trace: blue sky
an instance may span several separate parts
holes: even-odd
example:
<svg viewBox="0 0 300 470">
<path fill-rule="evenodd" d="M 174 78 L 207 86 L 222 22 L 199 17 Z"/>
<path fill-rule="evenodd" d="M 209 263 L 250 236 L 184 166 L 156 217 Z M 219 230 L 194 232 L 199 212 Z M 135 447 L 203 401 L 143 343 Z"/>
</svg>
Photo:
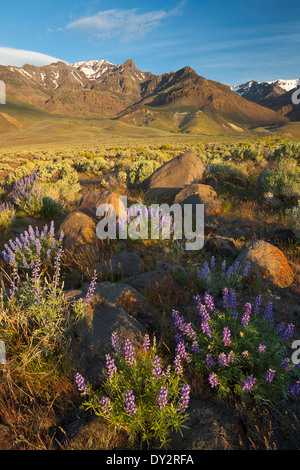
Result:
<svg viewBox="0 0 300 470">
<path fill-rule="evenodd" d="M 281 0 L 252 0 L 248 2 L 237 0 L 204 1 L 200 0 L 151 0 L 147 2 L 111 0 L 46 0 L 11 0 L 1 5 L 0 52 L 0 64 L 22 66 L 25 62 L 40 65 L 59 59 L 68 63 L 92 59 L 106 59 L 118 65 L 129 59 L 133 59 L 139 69 L 157 74 L 178 70 L 187 65 L 206 78 L 232 85 L 243 83 L 249 80 L 266 81 L 277 79 L 291 79 L 300 77 L 299 57 L 300 47 L 300 0 L 292 0 L 286 3 Z"/>
</svg>

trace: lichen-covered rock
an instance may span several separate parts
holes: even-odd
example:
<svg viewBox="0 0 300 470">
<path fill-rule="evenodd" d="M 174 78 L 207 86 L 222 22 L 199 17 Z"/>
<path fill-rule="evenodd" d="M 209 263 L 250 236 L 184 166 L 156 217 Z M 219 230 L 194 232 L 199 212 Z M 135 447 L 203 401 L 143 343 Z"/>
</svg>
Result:
<svg viewBox="0 0 300 470">
<path fill-rule="evenodd" d="M 294 280 L 294 274 L 287 260 L 282 251 L 275 246 L 262 240 L 257 240 L 250 244 L 246 249 L 242 251 L 236 259 L 240 263 L 242 267 L 249 261 L 251 264 L 251 273 L 262 279 L 266 279 L 278 287 L 285 288 L 291 285 Z"/>
</svg>

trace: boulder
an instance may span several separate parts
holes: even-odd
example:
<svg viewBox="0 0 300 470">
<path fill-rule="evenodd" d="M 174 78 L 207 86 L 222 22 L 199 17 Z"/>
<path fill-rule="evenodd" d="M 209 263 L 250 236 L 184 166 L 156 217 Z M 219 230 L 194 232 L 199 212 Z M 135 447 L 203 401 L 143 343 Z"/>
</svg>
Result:
<svg viewBox="0 0 300 470">
<path fill-rule="evenodd" d="M 112 355 L 111 336 L 114 331 L 118 334 L 121 346 L 124 345 L 124 340 L 129 339 L 134 349 L 138 351 L 141 346 L 143 337 L 147 332 L 146 328 L 139 320 L 151 322 L 151 316 L 146 299 L 134 289 L 124 284 L 114 284 L 107 282 L 97 284 L 92 299 L 91 306 L 87 309 L 87 313 L 82 320 L 73 327 L 71 331 L 71 354 L 77 366 L 77 371 L 82 375 L 92 384 L 99 384 L 105 363 L 105 355 L 108 354 Z M 67 292 L 66 297 L 68 301 L 73 301 L 85 297 L 89 285 L 84 285 L 82 289 Z"/>
<path fill-rule="evenodd" d="M 167 162 L 156 170 L 150 177 L 143 181 L 142 188 L 146 190 L 146 196 L 150 198 L 158 200 L 167 197 L 174 197 L 182 188 L 195 182 L 200 182 L 203 178 L 205 174 L 205 165 L 198 156 L 193 153 L 184 153 Z"/>
<path fill-rule="evenodd" d="M 62 230 L 64 234 L 63 245 L 64 251 L 72 263 L 72 259 L 77 263 L 85 265 L 89 265 L 98 261 L 99 253 L 99 240 L 96 234 L 96 223 L 91 217 L 81 212 L 76 211 L 69 214 L 61 224 L 57 232 L 59 235 Z"/>
<path fill-rule="evenodd" d="M 294 280 L 294 274 L 285 257 L 281 250 L 273 245 L 262 240 L 257 240 L 252 243 L 238 255 L 235 261 L 238 261 L 241 265 L 242 270 L 248 260 L 251 264 L 251 269 L 250 274 L 258 276 L 262 279 L 266 279 L 276 286 L 282 288 L 290 286 Z"/>
<path fill-rule="evenodd" d="M 125 207 L 123 203 L 119 200 L 119 196 L 112 192 L 104 190 L 99 192 L 97 191 L 89 191 L 83 195 L 80 201 L 78 210 L 83 213 L 96 220 L 98 218 L 96 215 L 97 207 L 102 204 L 111 204 L 114 208 L 116 212 L 116 218 L 123 217 L 127 216 Z"/>
<path fill-rule="evenodd" d="M 210 186 L 203 184 L 191 184 L 185 188 L 180 191 L 175 197 L 174 202 L 184 205 L 187 204 L 191 204 L 193 207 L 193 212 L 197 204 L 204 204 L 204 212 L 205 216 L 209 216 L 217 214 L 222 211 L 223 204 L 222 200 L 218 198 L 216 191 Z"/>
</svg>

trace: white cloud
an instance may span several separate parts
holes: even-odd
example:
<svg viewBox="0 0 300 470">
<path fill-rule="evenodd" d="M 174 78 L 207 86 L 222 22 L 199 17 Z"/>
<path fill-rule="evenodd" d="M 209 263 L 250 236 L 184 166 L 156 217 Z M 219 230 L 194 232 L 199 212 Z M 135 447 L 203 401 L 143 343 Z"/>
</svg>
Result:
<svg viewBox="0 0 300 470">
<path fill-rule="evenodd" d="M 27 64 L 39 66 L 47 65 L 54 62 L 58 62 L 60 59 L 44 54 L 36 52 L 5 47 L 0 47 L 0 65 L 8 65 L 20 67 L 27 63 Z"/>
<path fill-rule="evenodd" d="M 101 11 L 94 15 L 77 20 L 72 22 L 67 25 L 67 29 L 89 34 L 104 39 L 111 39 L 120 38 L 126 41 L 143 36 L 157 27 L 161 22 L 167 18 L 180 15 L 185 0 L 176 5 L 176 7 L 169 11 L 163 10 L 156 10 L 144 13 L 139 13 L 137 8 L 128 10 L 120 9 L 116 9 Z"/>
</svg>

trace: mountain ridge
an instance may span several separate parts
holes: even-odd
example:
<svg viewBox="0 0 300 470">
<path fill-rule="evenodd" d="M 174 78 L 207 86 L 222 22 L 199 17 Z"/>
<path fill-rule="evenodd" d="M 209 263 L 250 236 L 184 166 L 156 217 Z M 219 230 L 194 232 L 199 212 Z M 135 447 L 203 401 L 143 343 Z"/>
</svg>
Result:
<svg viewBox="0 0 300 470">
<path fill-rule="evenodd" d="M 231 87 L 232 90 L 247 100 L 266 107 L 275 111 L 287 117 L 292 121 L 300 121 L 300 111 L 299 106 L 293 103 L 292 96 L 295 91 L 300 88 L 300 78 L 298 79 L 292 79 L 288 80 L 278 79 L 266 82 L 258 82 L 254 80 L 251 80 L 243 84 Z"/>
<path fill-rule="evenodd" d="M 105 59 L 99 60 L 79 61 L 69 65 L 61 61 L 38 67 L 26 63 L 23 67 L 0 66 L 0 79 L 5 82 L 8 97 L 33 106 L 46 113 L 64 116 L 91 117 L 118 120 L 134 126 L 147 126 L 168 131 L 187 132 L 227 132 L 265 126 L 280 126 L 290 121 L 286 116 L 244 98 L 224 84 L 204 78 L 196 73 L 191 67 L 187 66 L 177 71 L 157 75 L 139 70 L 131 58 L 120 65 L 113 64 Z"/>
</svg>

